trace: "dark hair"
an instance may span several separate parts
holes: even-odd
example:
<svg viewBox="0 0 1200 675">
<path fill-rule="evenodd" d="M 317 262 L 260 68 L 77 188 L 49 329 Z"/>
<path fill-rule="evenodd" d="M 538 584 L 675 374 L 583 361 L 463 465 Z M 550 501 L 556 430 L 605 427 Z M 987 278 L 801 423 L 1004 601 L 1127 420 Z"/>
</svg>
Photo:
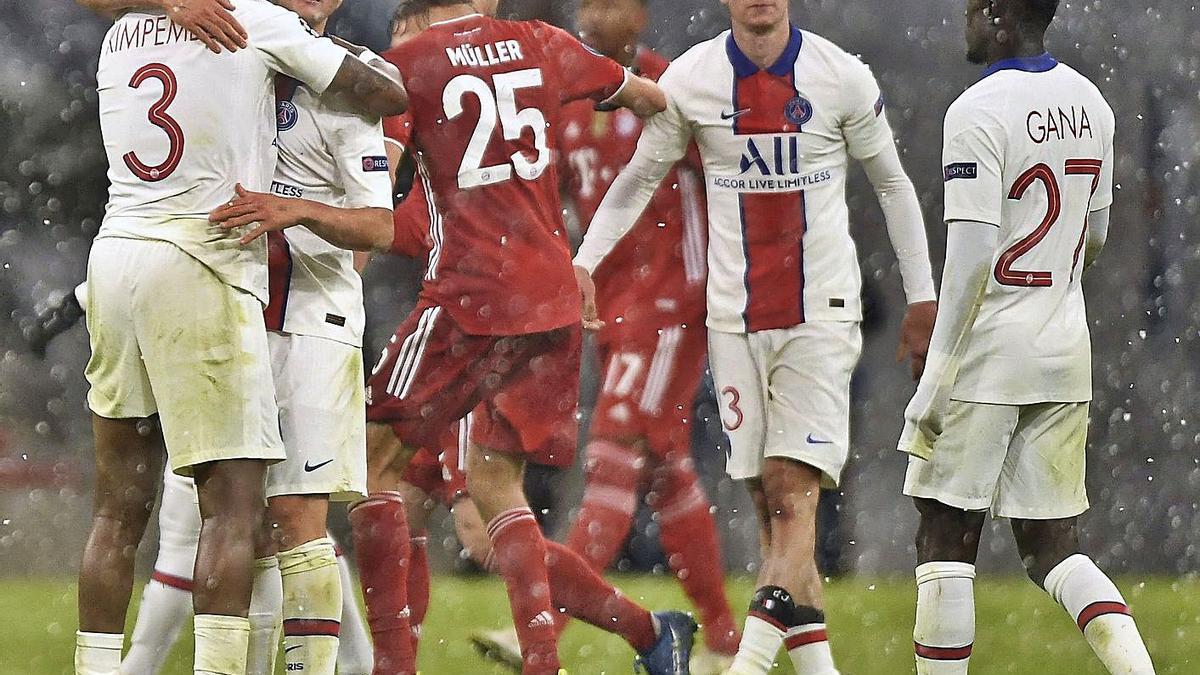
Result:
<svg viewBox="0 0 1200 675">
<path fill-rule="evenodd" d="M 1043 29 L 1049 26 L 1053 20 L 1059 5 L 1059 0 L 1025 0 L 1028 16 L 1031 21 Z"/>
<path fill-rule="evenodd" d="M 445 6 L 452 6 L 462 4 L 470 4 L 470 0 L 401 0 L 394 13 L 392 19 L 393 23 L 401 22 L 413 17 L 424 14 L 434 7 Z"/>
</svg>

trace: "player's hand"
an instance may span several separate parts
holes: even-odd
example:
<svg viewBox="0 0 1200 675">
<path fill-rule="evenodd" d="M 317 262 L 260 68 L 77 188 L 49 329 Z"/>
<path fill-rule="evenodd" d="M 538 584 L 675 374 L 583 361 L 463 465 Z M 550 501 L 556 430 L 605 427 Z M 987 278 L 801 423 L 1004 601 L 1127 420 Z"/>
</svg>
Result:
<svg viewBox="0 0 1200 675">
<path fill-rule="evenodd" d="M 223 48 L 233 52 L 246 47 L 248 34 L 231 13 L 235 8 L 231 0 L 159 0 L 160 5 L 172 22 L 176 23 L 198 39 L 212 51 L 219 54 Z"/>
<path fill-rule="evenodd" d="M 581 295 L 582 325 L 585 330 L 597 331 L 604 327 L 605 323 L 599 319 L 596 301 L 596 289 L 590 274 L 584 267 L 574 266 L 575 275 Z"/>
<path fill-rule="evenodd" d="M 271 231 L 280 231 L 299 224 L 300 216 L 295 210 L 301 200 L 286 198 L 271 194 L 248 191 L 239 183 L 235 187 L 236 197 L 232 200 L 209 214 L 209 220 L 218 223 L 220 228 L 230 230 L 254 224 L 257 225 L 239 239 L 243 246 Z"/>
<path fill-rule="evenodd" d="M 897 448 L 904 452 L 928 459 L 934 444 L 943 431 L 945 417 L 950 405 L 949 387 L 938 386 L 939 375 L 931 373 L 934 377 L 923 377 L 904 413 L 905 423 Z"/>
<path fill-rule="evenodd" d="M 901 335 L 896 357 L 897 363 L 902 363 L 906 358 L 910 360 L 911 372 L 914 381 L 919 380 L 924 369 L 937 312 L 937 301 L 927 301 L 910 304 L 901 325 Z"/>
</svg>

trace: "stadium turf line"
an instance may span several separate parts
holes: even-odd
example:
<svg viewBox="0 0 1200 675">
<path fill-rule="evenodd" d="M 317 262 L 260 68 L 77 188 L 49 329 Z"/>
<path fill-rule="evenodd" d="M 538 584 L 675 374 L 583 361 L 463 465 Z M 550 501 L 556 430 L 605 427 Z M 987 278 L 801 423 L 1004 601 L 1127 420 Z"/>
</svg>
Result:
<svg viewBox="0 0 1200 675">
<path fill-rule="evenodd" d="M 977 634 L 971 672 L 1041 675 L 1102 675 L 1103 671 L 1069 618 L 1047 597 L 1021 578 L 984 578 L 977 582 Z M 833 582 L 827 590 L 830 633 L 840 670 L 847 675 L 887 675 L 912 672 L 911 640 L 913 585 L 912 580 L 852 578 Z M 5 646 L 0 656 L 0 675 L 70 675 L 75 619 L 75 584 L 67 579 L 9 579 L 0 581 L 0 625 L 5 626 Z M 439 576 L 434 579 L 433 596 L 425 631 L 421 667 L 426 675 L 500 675 L 506 671 L 484 665 L 468 644 L 465 631 L 501 625 L 507 613 L 503 585 L 489 578 Z M 1116 580 L 1129 601 L 1161 674 L 1200 674 L 1200 577 L 1184 579 L 1125 577 Z M 630 674 L 633 654 L 619 640 L 584 625 L 573 624 L 564 637 L 561 654 L 572 675 Z M 626 593 L 653 609 L 684 605 L 677 583 L 660 576 L 614 576 L 616 582 Z M 166 675 L 189 675 L 190 631 L 186 629 L 165 670 Z M 739 606 L 752 589 L 750 580 L 730 581 L 731 599 Z M 785 662 L 775 672 L 792 673 Z"/>
</svg>

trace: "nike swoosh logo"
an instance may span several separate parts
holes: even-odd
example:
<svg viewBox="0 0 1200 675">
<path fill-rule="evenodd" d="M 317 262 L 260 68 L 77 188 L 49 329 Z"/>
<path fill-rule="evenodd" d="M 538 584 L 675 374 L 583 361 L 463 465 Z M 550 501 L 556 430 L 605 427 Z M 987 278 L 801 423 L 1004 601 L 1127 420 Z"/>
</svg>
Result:
<svg viewBox="0 0 1200 675">
<path fill-rule="evenodd" d="M 285 651 L 285 654 L 291 651 L 302 647 L 304 645 L 293 645 L 293 646 L 285 648 L 284 653 Z"/>
<path fill-rule="evenodd" d="M 809 444 L 832 444 L 834 441 L 821 439 L 814 437 L 810 432 L 805 440 Z"/>
<path fill-rule="evenodd" d="M 723 111 L 720 114 L 722 120 L 729 120 L 734 119 L 750 112 L 750 108 L 736 110 L 731 113 L 727 113 Z"/>
<path fill-rule="evenodd" d="M 331 459 L 322 462 L 315 465 L 312 465 L 306 462 L 304 468 L 305 472 L 311 472 L 316 470 L 334 461 L 335 460 Z"/>
</svg>

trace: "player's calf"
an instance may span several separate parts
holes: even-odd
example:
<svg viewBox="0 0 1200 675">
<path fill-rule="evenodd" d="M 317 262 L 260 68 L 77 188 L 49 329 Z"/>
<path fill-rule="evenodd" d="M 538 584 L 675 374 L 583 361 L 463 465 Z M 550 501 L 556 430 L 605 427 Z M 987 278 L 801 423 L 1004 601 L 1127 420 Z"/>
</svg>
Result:
<svg viewBox="0 0 1200 675">
<path fill-rule="evenodd" d="M 1031 578 L 1046 590 L 1072 617 L 1097 656 L 1110 673 L 1126 675 L 1152 675 L 1155 669 L 1126 602 L 1115 585 L 1088 556 L 1079 553 L 1076 518 L 1051 520 L 1013 520 L 1013 529 L 1021 554 Z"/>
<path fill-rule="evenodd" d="M 973 586 L 976 559 L 985 513 L 955 508 L 930 499 L 915 498 L 914 503 L 920 514 L 916 542 L 918 565 L 916 569 L 917 605 L 913 637 L 917 671 L 919 675 L 945 675 L 967 673 L 975 632 Z"/>
<path fill-rule="evenodd" d="M 195 582 L 193 597 L 195 612 L 195 673 L 238 673 L 245 672 L 250 630 L 248 615 L 254 577 L 255 541 L 263 522 L 265 463 L 261 460 L 239 459 L 210 462 L 193 467 L 197 486 L 202 523 L 193 578 Z"/>
<path fill-rule="evenodd" d="M 132 590 L 134 555 L 147 526 L 156 492 L 164 451 L 156 420 L 112 420 L 94 416 L 97 478 L 96 503 L 92 529 L 84 552 L 80 576 L 79 598 L 80 620 L 76 643 L 75 661 L 77 674 L 112 673 L 120 666 L 124 621 Z"/>
</svg>

